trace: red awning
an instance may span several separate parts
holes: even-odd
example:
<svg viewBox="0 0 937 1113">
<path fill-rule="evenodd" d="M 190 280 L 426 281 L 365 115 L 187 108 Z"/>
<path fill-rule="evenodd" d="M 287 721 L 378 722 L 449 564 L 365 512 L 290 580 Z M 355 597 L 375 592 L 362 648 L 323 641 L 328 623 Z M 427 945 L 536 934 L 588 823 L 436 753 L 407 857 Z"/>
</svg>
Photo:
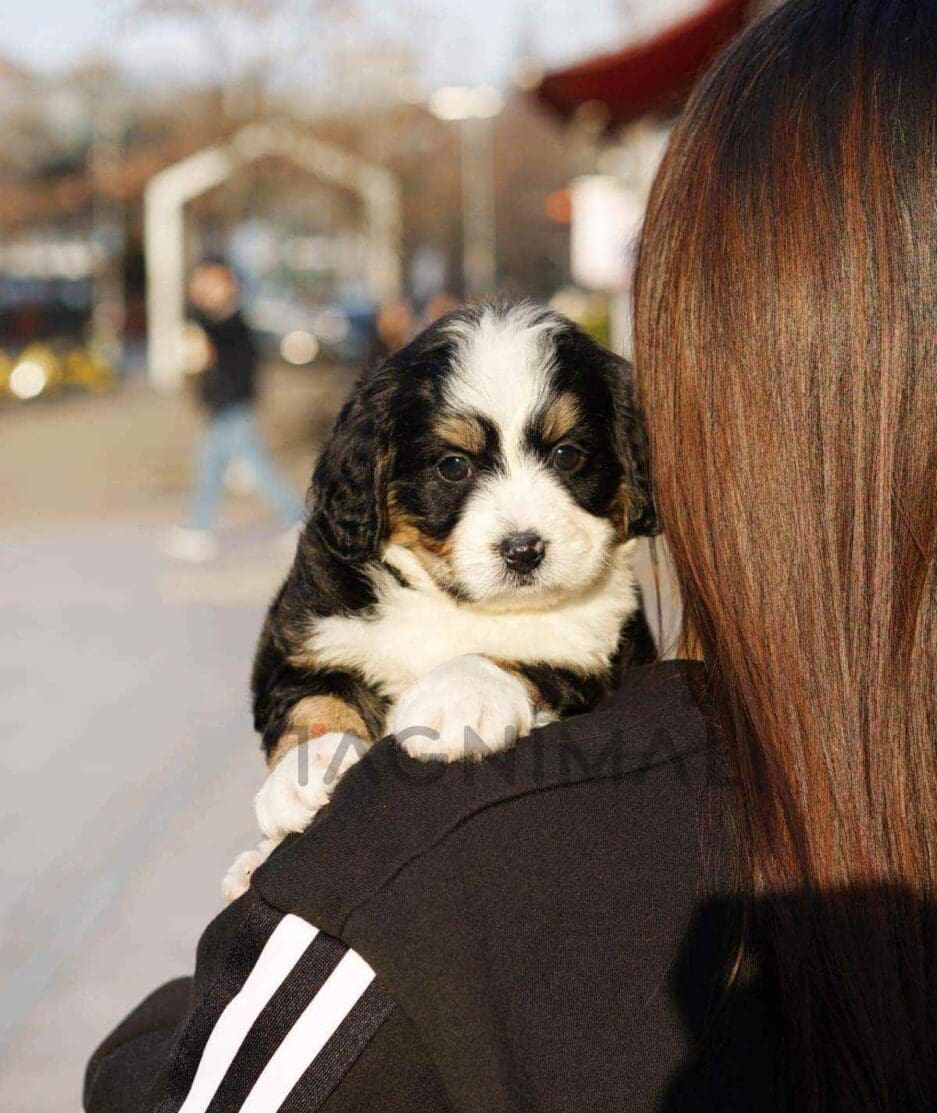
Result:
<svg viewBox="0 0 937 1113">
<path fill-rule="evenodd" d="M 535 91 L 542 101 L 566 118 L 587 102 L 599 102 L 607 107 L 610 125 L 621 125 L 649 112 L 675 108 L 726 43 L 745 23 L 750 0 L 710 0 L 699 12 L 644 43 L 616 53 L 600 56 L 570 68 L 546 75 Z"/>
</svg>

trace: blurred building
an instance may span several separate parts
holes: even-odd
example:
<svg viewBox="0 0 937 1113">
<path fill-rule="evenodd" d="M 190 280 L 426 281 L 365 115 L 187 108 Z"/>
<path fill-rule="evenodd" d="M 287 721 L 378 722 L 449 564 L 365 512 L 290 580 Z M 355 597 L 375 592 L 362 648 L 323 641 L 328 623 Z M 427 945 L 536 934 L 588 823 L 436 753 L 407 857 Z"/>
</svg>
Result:
<svg viewBox="0 0 937 1113">
<path fill-rule="evenodd" d="M 421 56 L 410 42 L 370 27 L 366 36 L 350 17 L 323 31 L 314 67 L 277 81 L 279 57 L 273 54 L 234 82 L 196 86 L 134 82 L 113 63 L 86 64 L 60 76 L 38 75 L 0 58 L 0 346 L 61 325 L 139 357 L 144 333 L 143 193 L 155 173 L 237 132 L 251 120 L 280 117 L 396 176 L 403 197 L 402 262 L 408 293 L 420 304 L 443 291 L 462 296 L 473 225 L 466 195 L 467 137 L 476 136 L 482 225 L 492 256 L 486 285 L 546 298 L 574 283 L 618 300 L 627 290 L 629 220 L 634 232 L 672 119 L 695 78 L 730 37 L 771 2 L 754 5 L 743 0 L 664 0 L 623 5 L 621 49 L 545 74 L 528 42 L 518 42 L 517 80 L 482 127 L 433 114 Z M 190 259 L 206 252 L 232 252 L 251 272 L 254 290 L 274 302 L 312 307 L 364 301 L 366 257 L 359 198 L 315 179 L 285 159 L 267 158 L 246 164 L 242 172 L 193 201 L 185 213 Z M 595 183 L 604 177 L 617 184 L 625 210 L 620 236 L 580 235 L 577 211 L 603 221 L 613 192 Z M 603 245 L 618 256 L 595 269 L 622 274 L 621 288 L 608 289 L 589 279 L 588 253 Z"/>
<path fill-rule="evenodd" d="M 587 58 L 569 67 L 541 74 L 532 86 L 535 97 L 564 123 L 571 133 L 591 135 L 596 143 L 592 171 L 568 183 L 572 278 L 576 285 L 610 300 L 610 338 L 617 348 L 630 351 L 630 298 L 637 244 L 649 192 L 675 120 L 695 82 L 732 38 L 750 22 L 777 6 L 777 0 L 666 0 L 656 5 L 630 5 L 630 36 L 619 50 Z"/>
<path fill-rule="evenodd" d="M 3 115 L 0 169 L 0 273 L 19 282 L 82 281 L 86 299 L 93 283 L 107 286 L 113 299 L 115 275 L 120 275 L 122 311 L 131 340 L 142 328 L 142 196 L 154 173 L 232 133 L 241 122 L 224 114 L 211 90 L 167 89 L 156 99 L 113 71 L 80 72 L 53 82 L 10 66 L 0 72 L 8 107 Z M 424 301 L 442 289 L 462 293 L 462 235 L 459 127 L 434 117 L 420 100 L 414 60 L 399 50 L 373 56 L 369 47 L 364 56 L 350 50 L 333 63 L 371 76 L 364 82 L 337 82 L 334 97 L 312 101 L 300 91 L 281 94 L 269 106 L 271 112 L 293 119 L 318 137 L 392 171 L 400 181 L 404 202 L 403 261 L 411 292 Z M 314 180 L 283 160 L 264 160 L 191 204 L 191 253 L 227 250 L 236 242 L 267 246 L 262 261 L 279 285 L 296 285 L 306 299 L 323 301 L 355 292 L 355 268 L 364 257 L 355 237 L 359 223 L 356 198 Z M 518 91 L 493 123 L 495 220 L 500 231 L 498 272 L 511 286 L 536 295 L 547 294 L 568 280 L 568 226 L 550 217 L 546 198 L 591 163 L 589 145 L 571 141 L 543 108 Z M 41 302 L 51 295 L 32 286 Z"/>
</svg>

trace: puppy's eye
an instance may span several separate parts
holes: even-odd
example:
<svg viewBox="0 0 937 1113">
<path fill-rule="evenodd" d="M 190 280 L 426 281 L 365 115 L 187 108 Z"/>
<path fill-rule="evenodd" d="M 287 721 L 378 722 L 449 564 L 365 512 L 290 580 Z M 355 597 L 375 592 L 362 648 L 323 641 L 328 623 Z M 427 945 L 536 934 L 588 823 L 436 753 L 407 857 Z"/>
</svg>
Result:
<svg viewBox="0 0 937 1113">
<path fill-rule="evenodd" d="M 556 470 L 569 474 L 577 472 L 585 464 L 587 454 L 573 444 L 561 444 L 553 450 L 550 460 L 551 464 Z"/>
<path fill-rule="evenodd" d="M 449 483 L 462 483 L 468 480 L 472 474 L 472 465 L 470 460 L 462 455 L 449 455 L 440 460 L 437 465 L 437 469 L 441 477 Z"/>
</svg>

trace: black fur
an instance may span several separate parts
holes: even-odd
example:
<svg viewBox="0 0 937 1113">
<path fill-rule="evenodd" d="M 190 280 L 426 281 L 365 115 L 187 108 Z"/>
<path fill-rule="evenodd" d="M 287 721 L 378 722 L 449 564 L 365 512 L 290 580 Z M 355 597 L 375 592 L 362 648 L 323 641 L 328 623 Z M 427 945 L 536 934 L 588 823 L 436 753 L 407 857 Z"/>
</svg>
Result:
<svg viewBox="0 0 937 1113">
<path fill-rule="evenodd" d="M 392 368 L 388 366 L 364 376 L 339 415 L 329 443 L 316 465 L 310 490 L 310 525 L 329 553 L 343 562 L 360 563 L 378 554 L 385 528 L 387 480 L 393 464 L 394 436 L 397 424 L 394 406 L 398 383 Z"/>
<path fill-rule="evenodd" d="M 361 375 L 314 470 L 308 499 L 309 515 L 290 574 L 270 607 L 256 654 L 252 679 L 255 723 L 268 755 L 290 728 L 289 713 L 301 699 L 325 694 L 341 698 L 360 715 L 373 739 L 381 735 L 388 701 L 354 671 L 315 667 L 304 647 L 315 617 L 366 612 L 377 604 L 372 578 L 390 528 L 391 504 L 431 542 L 444 542 L 458 521 L 469 491 L 440 479 L 435 466 L 446 446 L 432 426 L 443 409 L 444 389 L 455 349 L 452 322 L 476 323 L 485 308 L 472 308 L 450 314 L 380 366 Z M 614 518 L 624 488 L 631 519 L 621 527 L 628 536 L 650 535 L 658 529 L 651 496 L 646 442 L 635 412 L 629 366 L 566 321 L 555 330 L 554 388 L 574 394 L 584 415 L 576 443 L 588 453 L 588 467 L 563 479 L 574 499 L 592 514 Z M 568 670 L 526 665 L 517 669 L 538 689 L 544 703 L 562 715 L 593 707 L 612 678 L 584 675 L 572 661 Z M 654 652 L 642 614 L 624 629 L 620 657 Z M 480 420 L 485 443 L 475 462 L 480 474 L 499 466 L 498 430 Z M 552 449 L 535 423 L 526 433 L 530 450 L 546 455 Z M 460 587 L 444 585 L 458 598 Z"/>
<path fill-rule="evenodd" d="M 561 718 L 592 710 L 611 688 L 616 686 L 622 669 L 634 665 L 647 664 L 657 659 L 656 647 L 643 610 L 639 608 L 623 628 L 619 648 L 606 674 L 584 675 L 576 670 L 544 665 L 521 665 L 517 671 L 537 689 L 545 705 Z"/>
</svg>

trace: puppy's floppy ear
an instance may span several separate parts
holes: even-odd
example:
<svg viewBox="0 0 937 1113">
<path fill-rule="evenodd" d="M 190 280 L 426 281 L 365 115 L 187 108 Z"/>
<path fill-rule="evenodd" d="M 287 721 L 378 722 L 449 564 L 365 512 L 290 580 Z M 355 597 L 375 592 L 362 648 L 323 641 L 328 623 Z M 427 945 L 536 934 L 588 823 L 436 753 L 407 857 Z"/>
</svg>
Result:
<svg viewBox="0 0 937 1113">
<path fill-rule="evenodd" d="M 661 533 L 654 498 L 649 447 L 645 425 L 635 402 L 632 364 L 615 356 L 617 366 L 614 370 L 615 428 L 616 447 L 624 472 L 624 482 L 628 489 L 630 512 L 628 527 L 629 537 L 655 536 Z"/>
<path fill-rule="evenodd" d="M 630 433 L 628 438 L 632 472 L 631 486 L 635 494 L 629 532 L 631 536 L 653 537 L 661 533 L 655 500 L 652 477 L 650 453 L 645 426 L 640 412 L 632 405 Z"/>
<path fill-rule="evenodd" d="M 310 524 L 328 550 L 343 561 L 359 562 L 372 559 L 378 555 L 386 527 L 388 483 L 393 462 L 395 377 L 390 366 L 386 364 L 362 375 L 339 416 L 330 438 L 316 464 L 309 493 Z"/>
</svg>

